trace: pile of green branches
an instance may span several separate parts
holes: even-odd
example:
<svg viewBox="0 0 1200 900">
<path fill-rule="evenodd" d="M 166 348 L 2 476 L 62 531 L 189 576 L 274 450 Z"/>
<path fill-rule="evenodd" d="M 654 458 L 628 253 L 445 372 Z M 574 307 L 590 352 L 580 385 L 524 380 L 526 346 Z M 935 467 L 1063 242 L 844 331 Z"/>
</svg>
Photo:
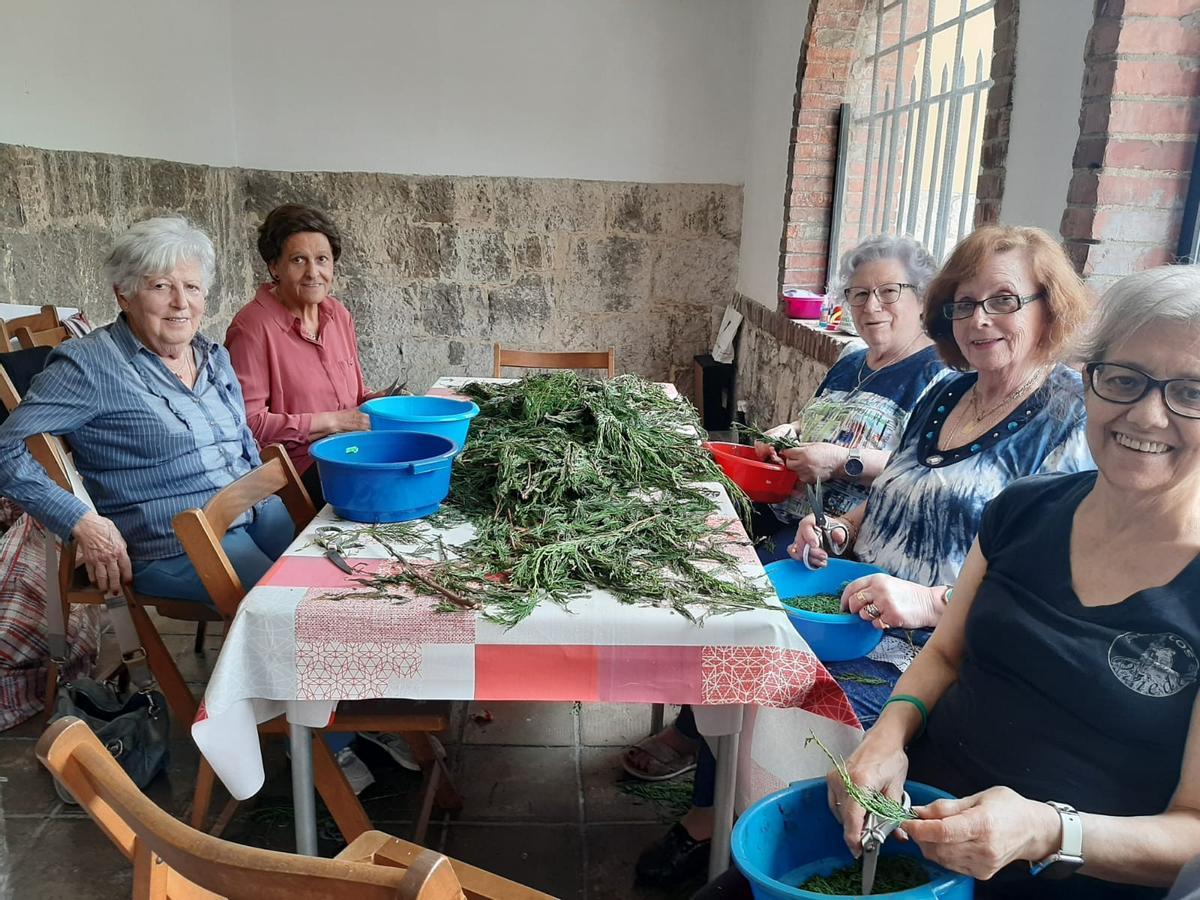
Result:
<svg viewBox="0 0 1200 900">
<path fill-rule="evenodd" d="M 731 539 L 707 521 L 718 509 L 711 483 L 722 483 L 743 515 L 749 511 L 746 498 L 698 444 L 699 422 L 691 406 L 668 397 L 661 388 L 630 374 L 602 382 L 564 372 L 531 376 L 510 384 L 472 383 L 459 390 L 480 405 L 465 448 L 455 462 L 448 511 L 472 523 L 476 536 L 466 544 L 433 553 L 427 543 L 413 554 L 424 561 L 417 567 L 392 542 L 381 540 L 400 564 L 398 573 L 362 577 L 359 583 L 386 596 L 390 586 L 403 583 L 418 593 L 445 599 L 445 607 L 480 606 L 485 617 L 509 627 L 527 617 L 541 601 L 565 605 L 597 585 L 623 602 L 669 608 L 695 622 L 708 615 L 771 607 L 760 587 L 742 575 L 733 556 L 721 545 Z"/>
<path fill-rule="evenodd" d="M 919 861 L 911 857 L 900 855 L 888 855 L 879 857 L 872 894 L 886 894 L 907 890 L 927 884 L 932 880 L 929 873 Z M 797 886 L 801 889 L 823 895 L 847 897 L 861 897 L 863 862 L 859 859 L 852 864 L 834 871 L 827 875 L 815 875 Z"/>
</svg>

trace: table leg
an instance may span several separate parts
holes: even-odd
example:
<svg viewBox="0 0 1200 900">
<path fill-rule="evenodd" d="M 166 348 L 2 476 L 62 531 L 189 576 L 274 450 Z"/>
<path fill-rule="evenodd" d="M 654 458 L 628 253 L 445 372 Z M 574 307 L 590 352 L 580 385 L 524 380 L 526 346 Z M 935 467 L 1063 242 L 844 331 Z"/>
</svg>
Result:
<svg viewBox="0 0 1200 900">
<path fill-rule="evenodd" d="M 665 705 L 661 703 L 653 703 L 651 709 L 652 716 L 651 718 L 650 735 L 656 735 L 664 728 L 665 709 Z"/>
<path fill-rule="evenodd" d="M 736 783 L 736 771 L 740 733 L 718 736 L 716 753 L 717 763 L 714 814 L 714 826 L 709 865 L 708 875 L 710 882 L 726 871 L 730 864 L 731 833 L 733 824 L 734 798 Z"/>
<path fill-rule="evenodd" d="M 311 856 L 318 856 L 314 776 L 312 752 L 312 730 L 304 725 L 289 723 L 292 783 L 296 845 L 297 854 Z"/>
</svg>

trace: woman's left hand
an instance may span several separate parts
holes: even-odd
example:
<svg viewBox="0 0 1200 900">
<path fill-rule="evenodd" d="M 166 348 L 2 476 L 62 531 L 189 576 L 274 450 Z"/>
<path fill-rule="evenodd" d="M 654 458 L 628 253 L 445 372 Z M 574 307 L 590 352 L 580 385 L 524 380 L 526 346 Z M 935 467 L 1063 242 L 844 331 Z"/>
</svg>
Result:
<svg viewBox="0 0 1200 900">
<path fill-rule="evenodd" d="M 837 476 L 848 457 L 847 447 L 822 442 L 807 444 L 801 447 L 786 449 L 780 454 L 786 466 L 797 474 L 800 482 L 810 484 L 827 481 Z"/>
<path fill-rule="evenodd" d="M 934 589 L 885 574 L 877 573 L 858 578 L 846 585 L 842 595 L 842 604 L 847 611 L 873 623 L 876 628 L 924 628 L 936 626 L 946 605 L 934 596 Z"/>
<path fill-rule="evenodd" d="M 961 799 L 936 801 L 926 806 L 913 808 L 921 818 L 903 823 L 903 831 L 917 843 L 926 858 L 945 868 L 980 879 L 988 879 L 1005 866 L 1017 860 L 1036 861 L 1044 858 L 1061 845 L 1061 822 L 1057 812 L 1047 804 L 1029 800 L 1007 787 L 994 787 Z"/>
</svg>

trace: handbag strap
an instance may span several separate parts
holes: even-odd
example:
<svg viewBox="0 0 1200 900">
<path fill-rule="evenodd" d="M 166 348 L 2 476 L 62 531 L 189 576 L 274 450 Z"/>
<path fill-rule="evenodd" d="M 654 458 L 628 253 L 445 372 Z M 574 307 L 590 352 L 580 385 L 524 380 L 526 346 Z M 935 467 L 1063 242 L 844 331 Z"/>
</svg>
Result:
<svg viewBox="0 0 1200 900">
<path fill-rule="evenodd" d="M 50 657 L 57 665 L 60 676 L 67 664 L 68 646 L 63 597 L 59 580 L 59 542 L 48 528 L 43 528 L 45 541 L 46 597 L 45 615 L 47 628 L 47 641 Z M 110 615 L 118 645 L 132 682 L 139 691 L 148 691 L 156 688 L 156 681 L 148 665 L 146 655 L 130 614 L 126 597 L 119 593 L 104 598 L 104 603 Z"/>
</svg>

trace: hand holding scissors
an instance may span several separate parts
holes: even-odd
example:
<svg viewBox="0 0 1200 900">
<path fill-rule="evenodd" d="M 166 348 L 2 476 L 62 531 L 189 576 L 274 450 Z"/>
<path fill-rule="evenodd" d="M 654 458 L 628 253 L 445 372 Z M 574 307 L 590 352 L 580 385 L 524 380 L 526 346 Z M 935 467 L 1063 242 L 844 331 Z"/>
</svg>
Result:
<svg viewBox="0 0 1200 900">
<path fill-rule="evenodd" d="M 862 895 L 870 895 L 874 884 L 880 848 L 884 842 L 900 824 L 897 820 L 880 818 L 873 813 L 868 813 L 865 823 L 862 840 L 863 855 L 862 860 Z M 900 803 L 906 810 L 910 810 L 913 804 L 908 793 L 904 791 Z"/>
<path fill-rule="evenodd" d="M 822 549 L 831 556 L 842 556 L 849 546 L 851 535 L 847 526 L 840 522 L 830 524 L 823 510 L 823 499 L 821 482 L 806 486 L 806 492 L 815 520 L 815 528 Z M 809 557 L 811 546 L 805 542 L 802 553 L 802 561 L 807 568 L 814 571 L 821 567 L 810 562 Z"/>
</svg>

